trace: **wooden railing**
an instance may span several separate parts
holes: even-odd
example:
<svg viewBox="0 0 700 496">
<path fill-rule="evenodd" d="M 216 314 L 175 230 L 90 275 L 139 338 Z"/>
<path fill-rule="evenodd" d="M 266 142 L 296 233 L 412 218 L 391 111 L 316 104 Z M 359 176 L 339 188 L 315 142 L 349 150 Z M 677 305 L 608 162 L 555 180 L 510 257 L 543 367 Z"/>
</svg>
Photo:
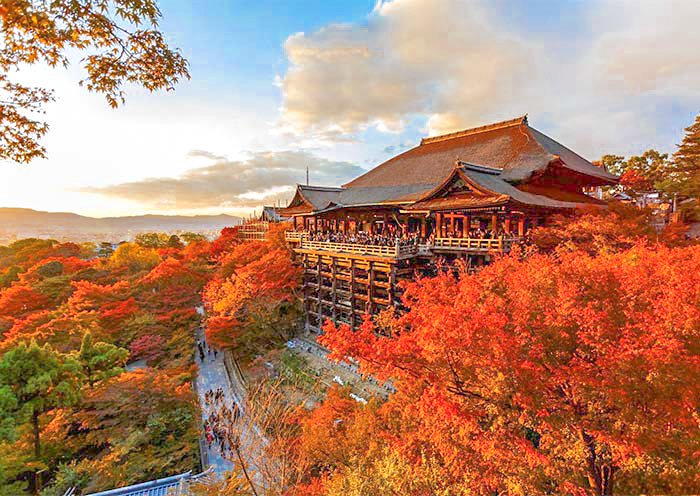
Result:
<svg viewBox="0 0 700 496">
<path fill-rule="evenodd" d="M 289 231 L 285 231 L 285 240 L 289 242 L 299 242 L 304 238 L 308 238 L 309 234 L 307 231 L 295 231 L 287 230 Z"/>
<path fill-rule="evenodd" d="M 308 233 L 304 232 L 286 231 L 285 240 L 299 243 L 298 249 L 311 250 L 395 258 L 405 258 L 417 255 L 430 255 L 433 249 L 446 249 L 486 253 L 491 252 L 504 253 L 510 251 L 512 244 L 519 242 L 518 238 L 437 238 L 426 244 L 412 244 L 402 245 L 398 244 L 389 246 L 317 241 L 308 240 Z"/>
<path fill-rule="evenodd" d="M 238 231 L 238 235 L 239 239 L 248 240 L 265 240 L 269 226 L 269 222 L 265 221 L 256 221 L 252 222 L 249 222 L 242 225 L 241 226 Z"/>
<path fill-rule="evenodd" d="M 489 252 L 508 252 L 513 244 L 517 242 L 518 238 L 506 238 L 500 237 L 498 238 L 436 238 L 433 242 L 433 247 L 438 248 L 450 248 L 468 251 Z"/>
<path fill-rule="evenodd" d="M 410 257 L 418 252 L 418 245 L 401 245 L 397 244 L 392 246 L 368 245 L 362 244 L 312 241 L 302 237 L 300 241 L 299 249 L 333 252 L 396 258 Z"/>
</svg>

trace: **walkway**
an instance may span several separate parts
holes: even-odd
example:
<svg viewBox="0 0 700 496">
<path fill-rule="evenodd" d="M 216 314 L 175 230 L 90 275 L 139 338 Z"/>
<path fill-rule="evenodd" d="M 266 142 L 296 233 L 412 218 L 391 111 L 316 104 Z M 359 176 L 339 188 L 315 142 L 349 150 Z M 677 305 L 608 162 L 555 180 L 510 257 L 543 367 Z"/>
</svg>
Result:
<svg viewBox="0 0 700 496">
<path fill-rule="evenodd" d="M 219 352 L 215 354 L 213 350 L 206 348 L 205 353 L 204 360 L 201 360 L 199 350 L 195 350 L 196 356 L 195 360 L 199 367 L 199 371 L 196 382 L 197 386 L 197 390 L 202 408 L 202 421 L 204 422 L 209 414 L 211 407 L 207 407 L 205 400 L 205 393 L 210 390 L 215 391 L 220 388 L 224 391 L 224 402 L 230 409 L 234 402 L 234 396 L 231 389 L 229 380 L 224 363 L 223 353 Z M 210 467 L 218 474 L 222 474 L 233 470 L 233 464 L 222 456 L 217 443 L 214 442 L 207 446 L 207 454 Z M 198 339 L 205 343 L 204 332 L 200 329 L 198 332 Z"/>
</svg>

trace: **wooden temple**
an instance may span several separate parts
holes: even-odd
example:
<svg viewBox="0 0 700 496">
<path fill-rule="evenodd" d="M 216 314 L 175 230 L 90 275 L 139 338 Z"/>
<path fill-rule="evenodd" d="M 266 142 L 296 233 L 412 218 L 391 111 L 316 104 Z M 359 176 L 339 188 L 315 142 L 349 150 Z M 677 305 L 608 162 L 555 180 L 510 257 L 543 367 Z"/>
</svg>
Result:
<svg viewBox="0 0 700 496">
<path fill-rule="evenodd" d="M 292 219 L 294 229 L 287 232 L 286 237 L 304 268 L 304 304 L 307 330 L 318 332 L 325 319 L 358 327 L 366 313 L 373 315 L 387 307 L 401 305 L 397 281 L 431 270 L 438 260 L 449 262 L 461 257 L 473 265 L 488 263 L 495 255 L 507 253 L 514 244 L 525 242 L 530 229 L 547 223 L 551 215 L 591 206 L 605 206 L 604 202 L 585 193 L 593 188 L 617 183 L 616 177 L 533 128 L 524 117 L 422 140 L 420 145 L 390 159 L 341 187 L 298 185 L 294 198 L 280 213 Z"/>
</svg>

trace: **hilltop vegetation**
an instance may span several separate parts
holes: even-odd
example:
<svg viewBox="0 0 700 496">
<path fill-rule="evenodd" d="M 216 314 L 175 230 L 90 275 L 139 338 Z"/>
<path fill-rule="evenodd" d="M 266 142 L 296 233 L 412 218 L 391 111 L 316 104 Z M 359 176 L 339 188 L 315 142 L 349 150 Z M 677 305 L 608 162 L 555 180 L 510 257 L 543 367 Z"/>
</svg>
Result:
<svg viewBox="0 0 700 496">
<path fill-rule="evenodd" d="M 94 258 L 92 252 L 74 244 L 27 238 L 0 249 L 0 426 L 0 494 L 17 496 L 34 489 L 34 474 L 40 472 L 47 494 L 58 494 L 74 483 L 89 490 L 101 490 L 190 470 L 198 465 L 198 410 L 191 384 L 196 369 L 192 357 L 199 318 L 194 307 L 200 303 L 199 293 L 207 280 L 207 252 L 195 245 L 157 250 L 130 244 L 121 245 L 110 258 Z M 140 360 L 142 368 L 126 370 L 126 363 Z"/>
<path fill-rule="evenodd" d="M 327 323 L 321 341 L 338 361 L 352 358 L 366 374 L 393 382 L 396 392 L 385 401 L 376 397 L 363 404 L 342 387 L 323 388 L 323 400 L 312 406 L 307 391 L 314 384 L 295 384 L 294 376 L 303 376 L 303 362 L 294 362 L 295 375 L 283 371 L 275 382 L 255 384 L 246 412 L 265 433 L 266 442 L 242 455 L 231 477 L 213 493 L 253 494 L 253 480 L 268 486 L 272 494 L 326 495 L 369 494 L 541 494 L 690 493 L 700 487 L 698 417 L 700 391 L 700 247 L 684 238 L 682 226 L 672 225 L 659 235 L 648 227 L 648 214 L 634 208 L 617 207 L 560 219 L 534 233 L 532 245 L 474 273 L 445 271 L 405 285 L 404 312 L 389 311 L 355 331 Z M 282 239 L 283 225 L 264 241 L 240 244 L 233 228 L 211 243 L 194 237 L 187 245 L 163 236 L 143 236 L 137 244 L 123 244 L 108 258 L 89 258 L 86 247 L 27 239 L 0 250 L 0 437 L 0 473 L 4 495 L 31 492 L 35 473 L 42 472 L 46 495 L 58 494 L 71 484 L 87 490 L 105 489 L 182 472 L 198 467 L 199 409 L 190 386 L 197 369 L 192 360 L 200 318 L 193 308 L 202 303 L 209 314 L 203 324 L 209 341 L 232 351 L 244 366 L 274 355 L 292 335 L 300 315 L 298 304 L 300 273 Z M 148 367 L 127 371 L 124 364 L 138 359 Z M 31 389 L 21 377 L 36 377 Z"/>
</svg>

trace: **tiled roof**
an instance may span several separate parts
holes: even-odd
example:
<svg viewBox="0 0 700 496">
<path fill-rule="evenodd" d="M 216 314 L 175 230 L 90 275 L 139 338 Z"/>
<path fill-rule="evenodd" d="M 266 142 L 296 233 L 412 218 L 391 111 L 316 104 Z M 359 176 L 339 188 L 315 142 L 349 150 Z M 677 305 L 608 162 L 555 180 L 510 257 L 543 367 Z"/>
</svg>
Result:
<svg viewBox="0 0 700 496">
<path fill-rule="evenodd" d="M 422 199 L 445 181 L 453 172 L 456 162 L 469 163 L 473 173 L 489 171 L 498 173 L 498 184 L 493 187 L 508 190 L 508 196 L 515 201 L 532 201 L 536 205 L 567 208 L 566 204 L 597 203 L 586 195 L 529 185 L 527 180 L 545 169 L 568 170 L 586 185 L 611 184 L 617 182 L 617 177 L 598 167 L 549 137 L 529 126 L 526 115 L 518 118 L 440 136 L 424 138 L 419 146 L 398 155 L 369 171 L 340 188 L 297 185 L 297 194 L 282 214 L 295 215 L 353 206 L 411 204 Z"/>
<path fill-rule="evenodd" d="M 503 169 L 502 178 L 514 182 L 526 180 L 534 173 L 545 169 L 550 162 L 559 158 L 564 166 L 589 177 L 591 183 L 614 183 L 617 177 L 595 166 L 569 149 L 529 126 L 525 116 L 518 118 L 445 135 L 423 139 L 420 145 L 394 157 L 345 185 L 346 188 L 392 186 L 415 184 L 439 184 L 450 172 L 457 160 Z"/>
<path fill-rule="evenodd" d="M 325 208 L 328 204 L 337 202 L 339 195 L 343 190 L 342 188 L 337 188 L 313 186 L 308 186 L 300 185 L 299 188 L 305 199 L 312 203 L 315 209 Z"/>
<path fill-rule="evenodd" d="M 503 179 L 500 171 L 481 167 L 465 163 L 460 163 L 462 167 L 454 168 L 450 178 L 459 175 L 485 193 L 475 194 L 461 194 L 442 197 L 437 192 L 442 189 L 442 185 L 435 189 L 422 199 L 406 208 L 413 210 L 487 207 L 512 203 L 545 208 L 570 209 L 589 205 L 597 202 L 586 195 L 571 193 L 570 201 L 564 201 L 540 194 L 537 194 L 519 189 Z M 442 184 L 448 184 L 449 180 Z"/>
</svg>

